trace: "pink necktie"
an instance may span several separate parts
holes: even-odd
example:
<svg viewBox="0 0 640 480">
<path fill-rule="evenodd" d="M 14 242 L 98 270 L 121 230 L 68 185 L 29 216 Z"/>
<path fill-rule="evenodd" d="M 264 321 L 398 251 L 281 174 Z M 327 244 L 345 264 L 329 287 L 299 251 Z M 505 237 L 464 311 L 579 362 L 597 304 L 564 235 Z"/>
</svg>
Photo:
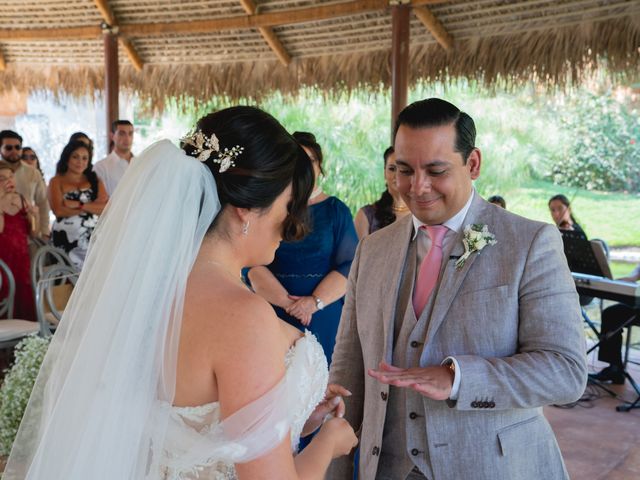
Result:
<svg viewBox="0 0 640 480">
<path fill-rule="evenodd" d="M 413 295 L 413 304 L 416 317 L 419 318 L 427 303 L 437 283 L 443 256 L 442 243 L 448 228 L 442 225 L 435 225 L 433 226 L 422 226 L 421 229 L 426 229 L 427 234 L 431 240 L 431 246 L 426 256 L 423 260 L 421 264 Z"/>
</svg>

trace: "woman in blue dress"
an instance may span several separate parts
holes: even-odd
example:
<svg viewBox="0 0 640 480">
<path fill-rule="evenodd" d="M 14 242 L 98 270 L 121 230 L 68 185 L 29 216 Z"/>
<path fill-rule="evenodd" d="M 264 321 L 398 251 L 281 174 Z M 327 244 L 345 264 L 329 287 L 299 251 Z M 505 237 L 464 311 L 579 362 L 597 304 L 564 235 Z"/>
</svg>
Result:
<svg viewBox="0 0 640 480">
<path fill-rule="evenodd" d="M 305 132 L 296 132 L 292 135 L 304 149 L 312 161 L 316 178 L 316 184 L 309 200 L 310 232 L 301 242 L 282 242 L 276 252 L 274 262 L 265 267 L 254 267 L 247 274 L 254 290 L 273 305 L 279 317 L 302 330 L 307 328 L 318 338 L 330 363 L 342 309 L 349 271 L 357 246 L 358 240 L 349 208 L 338 198 L 324 194 L 317 183 L 319 175 L 323 173 L 322 164 L 322 151 L 313 134 Z"/>
</svg>

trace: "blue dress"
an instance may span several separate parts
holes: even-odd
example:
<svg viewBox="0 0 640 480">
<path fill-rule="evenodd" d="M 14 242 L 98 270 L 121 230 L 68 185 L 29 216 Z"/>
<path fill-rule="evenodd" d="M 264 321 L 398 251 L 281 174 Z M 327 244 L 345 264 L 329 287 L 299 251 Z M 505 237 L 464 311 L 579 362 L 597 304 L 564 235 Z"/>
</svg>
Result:
<svg viewBox="0 0 640 480">
<path fill-rule="evenodd" d="M 312 231 L 300 242 L 282 242 L 276 252 L 274 261 L 267 267 L 290 294 L 300 296 L 310 296 L 317 286 L 329 272 L 336 270 L 347 278 L 358 242 L 357 235 L 349 208 L 337 198 L 331 197 L 309 207 Z M 309 329 L 318 339 L 330 364 L 343 305 L 344 297 L 313 313 Z M 279 307 L 274 307 L 278 316 L 299 329 L 304 330 L 302 324 Z"/>
</svg>

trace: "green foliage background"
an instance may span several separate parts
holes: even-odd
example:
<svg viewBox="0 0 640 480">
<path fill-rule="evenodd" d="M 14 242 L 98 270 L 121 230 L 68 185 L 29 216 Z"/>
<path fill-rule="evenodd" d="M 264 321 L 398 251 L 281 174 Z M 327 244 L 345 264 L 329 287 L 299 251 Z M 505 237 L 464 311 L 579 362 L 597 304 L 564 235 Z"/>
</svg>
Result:
<svg viewBox="0 0 640 480">
<path fill-rule="evenodd" d="M 555 193 L 564 193 L 574 201 L 574 211 L 589 235 L 607 239 L 613 245 L 640 245 L 640 224 L 629 219 L 640 218 L 640 121 L 629 92 L 609 84 L 606 78 L 599 77 L 590 85 L 562 92 L 539 91 L 534 85 L 525 86 L 516 91 L 488 91 L 471 82 L 462 80 L 448 84 L 419 84 L 410 91 L 409 102 L 437 95 L 452 102 L 474 117 L 477 128 L 477 144 L 483 155 L 482 174 L 475 186 L 484 197 L 499 193 L 506 197 L 510 209 L 531 218 L 550 222 L 546 201 Z M 390 143 L 391 128 L 389 92 L 382 89 L 376 92 L 355 91 L 350 94 L 330 94 L 307 88 L 294 98 L 276 94 L 262 99 L 258 105 L 275 116 L 289 131 L 304 130 L 314 132 L 323 147 L 326 175 L 322 182 L 324 190 L 342 199 L 354 213 L 362 206 L 377 199 L 384 187 L 382 152 Z M 173 100 L 165 116 L 184 126 L 185 131 L 203 114 L 234 104 L 257 104 L 250 99 L 235 103 L 223 98 L 216 98 L 206 103 L 196 103 L 188 99 Z"/>
</svg>

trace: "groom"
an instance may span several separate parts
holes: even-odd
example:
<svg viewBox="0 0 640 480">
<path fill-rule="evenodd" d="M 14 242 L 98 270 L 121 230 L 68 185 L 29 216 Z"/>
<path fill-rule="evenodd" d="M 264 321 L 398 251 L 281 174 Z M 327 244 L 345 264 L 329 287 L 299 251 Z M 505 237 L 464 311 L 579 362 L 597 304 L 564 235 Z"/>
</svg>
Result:
<svg viewBox="0 0 640 480">
<path fill-rule="evenodd" d="M 361 432 L 359 479 L 501 480 L 558 479 L 568 478 L 556 440 L 542 412 L 542 405 L 571 402 L 579 398 L 585 387 L 587 373 L 583 333 L 577 294 L 563 254 L 561 239 L 556 227 L 524 219 L 485 202 L 475 191 L 471 182 L 480 176 L 481 153 L 475 146 L 475 126 L 471 117 L 444 100 L 432 98 L 406 106 L 397 119 L 395 138 L 398 189 L 413 214 L 362 240 L 351 269 L 345 303 L 331 367 L 331 381 L 345 386 L 354 394 L 346 399 L 348 420 Z M 352 479 L 349 459 L 335 461 L 328 478 L 339 480 Z M 463 239 L 472 244 L 465 254 Z"/>
</svg>

